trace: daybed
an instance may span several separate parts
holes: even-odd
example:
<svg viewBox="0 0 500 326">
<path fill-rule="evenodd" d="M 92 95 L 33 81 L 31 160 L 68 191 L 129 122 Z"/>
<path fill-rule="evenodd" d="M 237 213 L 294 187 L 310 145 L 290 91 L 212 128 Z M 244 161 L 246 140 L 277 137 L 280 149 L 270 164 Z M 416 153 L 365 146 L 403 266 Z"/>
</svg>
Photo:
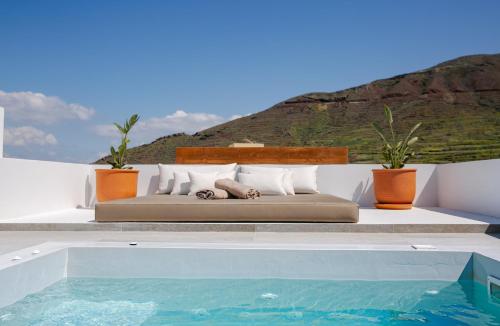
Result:
<svg viewBox="0 0 500 326">
<path fill-rule="evenodd" d="M 201 200 L 193 196 L 171 195 L 155 195 L 97 203 L 95 209 L 95 219 L 99 222 L 229 222 L 339 222 L 356 223 L 358 219 L 358 205 L 354 202 L 330 195 L 324 194 L 303 194 L 292 196 L 263 196 L 255 200 L 245 199 Z"/>
</svg>

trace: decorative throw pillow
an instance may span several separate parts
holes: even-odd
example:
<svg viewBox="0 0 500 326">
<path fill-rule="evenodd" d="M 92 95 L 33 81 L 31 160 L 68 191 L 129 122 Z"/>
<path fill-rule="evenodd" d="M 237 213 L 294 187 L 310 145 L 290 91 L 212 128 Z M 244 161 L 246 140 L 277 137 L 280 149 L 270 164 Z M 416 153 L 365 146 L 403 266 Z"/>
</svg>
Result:
<svg viewBox="0 0 500 326">
<path fill-rule="evenodd" d="M 286 169 L 284 173 L 283 180 L 283 186 L 288 196 L 289 195 L 295 195 L 295 191 L 293 181 L 293 172 L 287 169 Z"/>
<path fill-rule="evenodd" d="M 161 194 L 167 193 L 171 193 L 173 188 L 174 182 L 174 172 L 183 172 L 187 173 L 188 171 L 209 173 L 212 172 L 226 172 L 235 171 L 236 167 L 236 162 L 231 164 L 219 165 L 190 165 L 168 164 L 158 164 L 159 170 L 159 188 L 157 192 Z"/>
<path fill-rule="evenodd" d="M 235 181 L 237 173 L 235 169 L 235 171 L 225 172 L 219 172 L 217 175 L 217 176 L 216 180 L 220 179 L 224 179 L 228 178 Z M 214 185 L 215 187 L 215 184 Z"/>
<path fill-rule="evenodd" d="M 190 182 L 190 188 L 187 195 L 194 196 L 199 191 L 204 189 L 215 188 L 215 181 L 219 179 L 223 179 L 228 178 L 234 180 L 236 176 L 236 171 L 226 172 L 220 173 L 214 172 L 216 173 L 201 173 L 189 171 L 188 174 Z"/>
<path fill-rule="evenodd" d="M 172 189 L 170 193 L 172 195 L 186 195 L 189 193 L 190 189 L 191 182 L 190 181 L 189 174 L 186 172 L 179 172 L 175 171 L 174 173 L 173 171 L 174 177 L 174 179 Z M 214 172 L 215 176 L 216 172 Z"/>
<path fill-rule="evenodd" d="M 293 186 L 296 193 L 319 193 L 317 185 L 317 174 L 318 166 L 307 166 L 303 167 L 288 168 L 292 173 Z"/>
<path fill-rule="evenodd" d="M 240 170 L 243 173 L 284 173 L 283 182 L 283 186 L 288 196 L 289 195 L 295 195 L 292 173 L 290 169 L 284 168 L 264 167 L 254 166 L 241 166 Z"/>
<path fill-rule="evenodd" d="M 240 165 L 240 172 L 243 173 L 257 173 L 276 172 L 283 172 L 287 169 L 283 168 L 277 167 L 270 167 L 246 165 L 242 165 L 241 167 Z"/>
<path fill-rule="evenodd" d="M 259 191 L 263 195 L 287 195 L 283 185 L 284 172 L 279 173 L 238 173 L 238 181 L 243 184 L 253 188 Z"/>
</svg>

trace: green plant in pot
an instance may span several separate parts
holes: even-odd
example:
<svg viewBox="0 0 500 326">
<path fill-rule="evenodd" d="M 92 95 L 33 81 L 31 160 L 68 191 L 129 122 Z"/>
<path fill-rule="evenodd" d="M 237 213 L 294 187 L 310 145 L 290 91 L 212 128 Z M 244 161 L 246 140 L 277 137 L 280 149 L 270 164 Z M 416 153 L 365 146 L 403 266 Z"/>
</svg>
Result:
<svg viewBox="0 0 500 326">
<path fill-rule="evenodd" d="M 135 197 L 137 193 L 138 170 L 133 170 L 131 166 L 127 166 L 127 147 L 130 141 L 128 137 L 131 130 L 138 121 L 140 117 L 135 113 L 122 125 L 114 123 L 121 136 L 120 145 L 116 148 L 113 146 L 110 147 L 110 158 L 106 162 L 111 165 L 111 169 L 96 169 L 96 195 L 99 202 L 117 199 Z"/>
<path fill-rule="evenodd" d="M 391 109 L 386 105 L 384 109 L 385 116 L 389 131 L 387 136 L 381 127 L 375 123 L 372 124 L 375 130 L 380 137 L 383 143 L 382 150 L 382 155 L 384 159 L 383 169 L 373 169 L 374 188 L 376 201 L 375 207 L 382 209 L 411 209 L 416 190 L 416 169 L 404 168 L 409 159 L 415 156 L 415 152 L 412 149 L 412 145 L 418 141 L 418 137 L 413 136 L 422 123 L 416 124 L 408 133 L 405 138 L 399 140 L 393 129 L 393 117 Z"/>
</svg>

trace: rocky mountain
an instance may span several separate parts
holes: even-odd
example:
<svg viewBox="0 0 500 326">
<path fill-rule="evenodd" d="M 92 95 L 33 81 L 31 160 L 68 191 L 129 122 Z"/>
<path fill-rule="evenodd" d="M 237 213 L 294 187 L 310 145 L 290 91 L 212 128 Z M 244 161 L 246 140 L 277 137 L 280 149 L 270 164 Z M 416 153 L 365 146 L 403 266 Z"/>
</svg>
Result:
<svg viewBox="0 0 500 326">
<path fill-rule="evenodd" d="M 423 123 L 417 135 L 421 138 L 416 147 L 418 155 L 412 162 L 431 163 L 443 163 L 496 158 L 500 158 L 500 54 L 467 56 L 448 61 L 427 69 L 372 82 L 364 85 L 335 92 L 308 93 L 281 102 L 264 111 L 210 128 L 192 135 L 176 134 L 160 138 L 149 144 L 130 149 L 130 163 L 143 163 L 174 162 L 176 146 L 224 146 L 247 138 L 273 146 L 348 146 L 350 151 L 350 161 L 360 163 L 379 162 L 380 141 L 370 125 L 375 121 L 384 126 L 383 106 L 387 103 L 393 110 L 397 132 L 404 133 L 417 122 Z"/>
</svg>

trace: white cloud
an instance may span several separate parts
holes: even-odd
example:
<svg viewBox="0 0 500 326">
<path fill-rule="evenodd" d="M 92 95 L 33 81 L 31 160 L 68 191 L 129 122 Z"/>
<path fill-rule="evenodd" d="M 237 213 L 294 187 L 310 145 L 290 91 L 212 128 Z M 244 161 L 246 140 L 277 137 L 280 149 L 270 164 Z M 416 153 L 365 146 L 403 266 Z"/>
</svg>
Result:
<svg viewBox="0 0 500 326">
<path fill-rule="evenodd" d="M 7 128 L 4 129 L 4 145 L 18 146 L 39 145 L 41 146 L 50 145 L 56 145 L 57 141 L 56 137 L 52 133 L 47 133 L 39 129 L 35 128 L 31 126 L 21 126 L 23 127 Z"/>
<path fill-rule="evenodd" d="M 225 118 L 214 114 L 204 113 L 188 113 L 178 109 L 174 114 L 158 118 L 151 118 L 143 122 L 138 129 L 142 129 L 145 130 L 150 128 L 164 130 L 170 130 L 173 132 L 180 132 L 193 133 L 200 130 L 205 129 L 223 122 L 227 120 Z"/>
<path fill-rule="evenodd" d="M 184 132 L 190 134 L 239 117 L 234 116 L 228 119 L 218 115 L 206 113 L 189 113 L 178 109 L 175 113 L 161 117 L 155 117 L 139 121 L 132 131 L 132 137 L 137 142 L 154 140 L 159 137 L 174 133 Z M 119 134 L 114 125 L 110 124 L 95 126 L 94 130 L 97 135 L 111 137 L 118 137 Z"/>
<path fill-rule="evenodd" d="M 114 125 L 110 124 L 105 124 L 107 125 L 98 125 L 94 127 L 94 131 L 97 135 L 101 136 L 110 137 L 118 137 L 119 135 L 119 133 L 117 129 Z"/>
<path fill-rule="evenodd" d="M 232 115 L 229 119 L 229 121 L 235 120 L 243 117 L 243 115 L 235 114 L 237 115 Z"/>
<path fill-rule="evenodd" d="M 109 153 L 111 152 L 99 152 L 97 155 L 95 160 L 98 160 L 111 154 Z"/>
<path fill-rule="evenodd" d="M 87 120 L 95 113 L 94 109 L 83 106 L 79 104 L 71 103 L 67 103 L 58 97 L 54 96 L 48 96 L 41 93 L 27 92 L 4 92 L 0 90 L 0 105 L 5 108 L 6 119 L 21 122 L 27 122 L 43 124 L 51 124 L 63 120 L 70 119 Z"/>
<path fill-rule="evenodd" d="M 252 113 L 248 113 L 243 115 L 235 114 L 237 115 L 232 115 L 228 120 L 230 121 L 245 117 L 252 115 L 250 114 Z"/>
</svg>

